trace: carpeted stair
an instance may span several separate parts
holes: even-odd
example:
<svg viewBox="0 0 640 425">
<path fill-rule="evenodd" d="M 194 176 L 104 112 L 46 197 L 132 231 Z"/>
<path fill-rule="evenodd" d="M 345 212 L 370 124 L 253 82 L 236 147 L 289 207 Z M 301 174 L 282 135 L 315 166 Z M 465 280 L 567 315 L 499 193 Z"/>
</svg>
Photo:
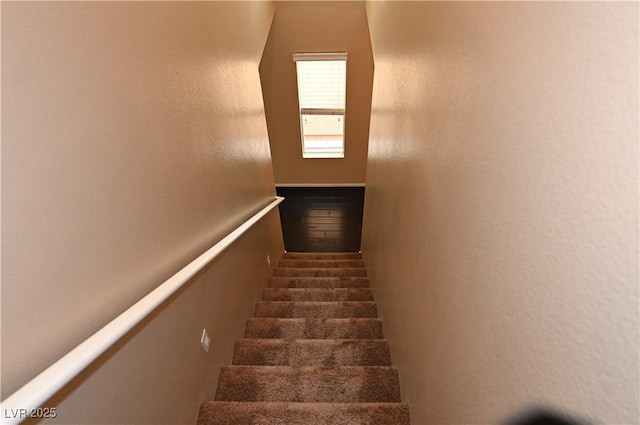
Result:
<svg viewBox="0 0 640 425">
<path fill-rule="evenodd" d="M 383 339 L 381 322 L 377 317 L 377 309 L 360 253 L 285 253 L 263 294 L 263 300 L 257 303 L 254 317 L 248 320 L 244 339 L 237 341 L 231 366 L 221 368 L 215 400 L 202 404 L 197 425 L 409 425 L 408 405 L 401 404 L 397 371 L 391 364 L 388 343 Z"/>
</svg>

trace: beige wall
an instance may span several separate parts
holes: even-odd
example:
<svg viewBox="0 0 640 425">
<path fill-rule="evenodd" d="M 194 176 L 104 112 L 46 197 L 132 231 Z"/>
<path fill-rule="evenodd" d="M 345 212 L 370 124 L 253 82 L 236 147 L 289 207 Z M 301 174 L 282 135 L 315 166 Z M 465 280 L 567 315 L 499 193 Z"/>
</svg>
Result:
<svg viewBox="0 0 640 425">
<path fill-rule="evenodd" d="M 372 1 L 367 8 L 376 68 L 362 248 L 369 266 L 395 362 L 399 367 L 404 400 L 411 404 L 412 424 L 496 424 L 533 402 L 591 418 L 595 423 L 638 424 L 638 327 L 638 4 L 581 2 L 439 2 L 398 3 Z"/>
<path fill-rule="evenodd" d="M 225 235 L 274 197 L 274 184 L 258 70 L 274 9 L 270 2 L 52 2 L 48 3 L 2 2 L 2 393 L 3 399 Z M 133 333 L 58 396 L 58 423 L 193 423 L 200 401 L 212 397 L 219 366 L 229 362 L 234 339 L 239 336 L 268 273 L 266 253 L 276 259 L 283 248 L 277 212 L 263 221 Z M 206 326 L 212 336 L 212 350 L 207 356 L 199 347 L 200 332 Z"/>
<path fill-rule="evenodd" d="M 277 5 L 273 25 L 265 49 L 260 68 L 275 179 L 277 184 L 288 184 L 363 183 L 365 179 L 373 71 L 373 63 L 364 2 L 297 2 L 279 1 Z M 347 74 L 347 90 L 345 127 L 345 159 L 303 159 L 302 154 L 296 80 L 296 68 L 291 56 L 296 52 L 328 52 L 333 51 L 348 51 Z"/>
</svg>

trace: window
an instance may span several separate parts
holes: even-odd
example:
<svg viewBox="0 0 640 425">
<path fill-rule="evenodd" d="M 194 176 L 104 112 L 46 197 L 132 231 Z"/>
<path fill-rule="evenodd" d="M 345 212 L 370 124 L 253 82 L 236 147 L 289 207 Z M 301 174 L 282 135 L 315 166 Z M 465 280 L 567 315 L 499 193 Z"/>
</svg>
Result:
<svg viewBox="0 0 640 425">
<path fill-rule="evenodd" d="M 297 53 L 293 55 L 293 59 L 296 64 L 297 74 L 299 109 L 303 158 L 344 158 L 344 139 L 346 92 L 346 63 L 347 55 L 344 51 L 340 53 Z"/>
</svg>

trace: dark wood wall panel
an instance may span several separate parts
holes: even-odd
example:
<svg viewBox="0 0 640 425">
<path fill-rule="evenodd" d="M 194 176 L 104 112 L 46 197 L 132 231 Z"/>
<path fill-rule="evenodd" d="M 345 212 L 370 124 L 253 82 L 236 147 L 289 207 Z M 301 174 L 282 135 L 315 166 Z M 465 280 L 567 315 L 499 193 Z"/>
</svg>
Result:
<svg viewBox="0 0 640 425">
<path fill-rule="evenodd" d="M 362 219 L 365 187 L 277 187 L 277 194 L 286 198 L 280 205 L 280 212 L 284 239 L 285 249 L 290 252 L 356 252 L 360 250 Z"/>
</svg>

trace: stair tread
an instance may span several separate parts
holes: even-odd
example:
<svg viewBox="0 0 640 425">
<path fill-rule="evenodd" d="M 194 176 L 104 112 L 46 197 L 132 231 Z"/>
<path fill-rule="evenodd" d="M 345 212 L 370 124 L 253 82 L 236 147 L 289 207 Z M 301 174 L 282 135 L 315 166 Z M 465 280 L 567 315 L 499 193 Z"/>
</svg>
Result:
<svg viewBox="0 0 640 425">
<path fill-rule="evenodd" d="M 372 301 L 260 301 L 256 304 L 254 317 L 308 317 L 329 318 L 368 317 L 370 318 L 377 317 L 377 304 Z"/>
<path fill-rule="evenodd" d="M 373 291 L 369 288 L 265 288 L 263 292 L 263 301 L 373 301 Z"/>
<path fill-rule="evenodd" d="M 315 373 L 322 372 L 331 373 L 335 372 L 336 373 L 354 373 L 363 370 L 396 370 L 396 366 L 376 366 L 378 365 L 370 366 L 317 366 L 313 365 L 301 366 L 272 366 L 250 365 L 231 365 L 227 366 L 223 366 L 221 370 L 244 369 L 252 369 L 259 370 L 267 374 L 275 373 L 279 371 L 289 372 L 296 371 Z"/>
<path fill-rule="evenodd" d="M 279 267 L 288 268 L 298 268 L 302 267 L 311 268 L 365 268 L 364 261 L 361 259 L 281 259 L 278 264 Z"/>
<path fill-rule="evenodd" d="M 284 252 L 282 259 L 340 259 L 344 258 L 351 259 L 362 259 L 362 253 L 350 252 L 333 252 L 329 253 L 325 252 L 324 253 L 316 252 Z"/>
<path fill-rule="evenodd" d="M 319 339 L 291 338 L 241 338 L 236 342 L 255 343 L 282 344 L 284 343 L 289 344 L 310 344 L 336 344 L 352 342 L 357 343 L 389 343 L 385 338 L 372 338 L 364 340 L 352 338 L 345 338 Z"/>
<path fill-rule="evenodd" d="M 391 365 L 389 346 L 385 339 L 259 339 L 245 338 L 236 342 L 233 360 L 233 365 L 293 365 L 297 366 L 312 365 L 332 366 L 337 365 L 351 365 L 370 366 L 374 365 L 387 366 Z"/>
<path fill-rule="evenodd" d="M 257 304 L 263 304 L 286 305 L 318 305 L 322 306 L 339 305 L 359 305 L 363 304 L 368 305 L 374 305 L 378 304 L 374 301 L 258 301 Z"/>
<path fill-rule="evenodd" d="M 347 338 L 352 339 L 383 338 L 382 321 L 376 318 L 250 318 L 246 323 L 245 337 L 278 338 L 308 338 L 312 339 L 327 338 Z"/>
<path fill-rule="evenodd" d="M 370 288 L 370 283 L 369 278 L 365 276 L 307 276 L 272 276 L 269 280 L 269 287 L 282 287 L 305 288 Z"/>
<path fill-rule="evenodd" d="M 337 402 L 400 402 L 397 368 L 389 366 L 235 366 L 222 367 L 215 401 L 264 401 Z"/>
<path fill-rule="evenodd" d="M 382 402 L 374 403 L 322 403 L 284 402 L 244 402 L 212 401 L 203 403 L 200 410 L 198 425 L 207 425 L 211 424 L 222 425 L 323 425 L 409 425 L 409 411 L 408 404 Z"/>
<path fill-rule="evenodd" d="M 347 277 L 366 277 L 367 275 L 366 267 L 342 267 L 332 268 L 328 267 L 320 268 L 310 268 L 282 267 L 278 267 L 274 269 L 274 276 L 299 276 L 320 277 L 324 276 L 329 277 L 338 277 L 342 276 Z"/>
</svg>

